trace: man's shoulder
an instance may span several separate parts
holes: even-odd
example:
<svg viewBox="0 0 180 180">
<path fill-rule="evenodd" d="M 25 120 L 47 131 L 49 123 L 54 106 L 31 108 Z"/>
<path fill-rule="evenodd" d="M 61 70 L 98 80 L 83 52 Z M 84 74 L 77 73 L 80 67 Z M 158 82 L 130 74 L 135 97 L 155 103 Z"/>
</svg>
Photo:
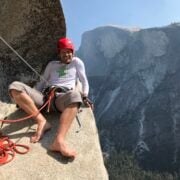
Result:
<svg viewBox="0 0 180 180">
<path fill-rule="evenodd" d="M 73 61 L 81 61 L 81 59 L 79 57 L 75 56 L 73 57 Z"/>
<path fill-rule="evenodd" d="M 59 61 L 55 60 L 51 61 L 47 64 L 50 65 L 55 65 L 59 64 Z"/>
<path fill-rule="evenodd" d="M 82 64 L 83 62 L 80 58 L 75 56 L 75 58 L 74 56 L 72 61 L 76 63 L 77 64 Z"/>
</svg>

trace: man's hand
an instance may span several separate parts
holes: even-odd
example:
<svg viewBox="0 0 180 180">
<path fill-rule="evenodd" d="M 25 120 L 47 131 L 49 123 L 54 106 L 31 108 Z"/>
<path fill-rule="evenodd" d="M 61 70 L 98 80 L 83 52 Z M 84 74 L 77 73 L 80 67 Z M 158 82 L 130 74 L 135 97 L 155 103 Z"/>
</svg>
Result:
<svg viewBox="0 0 180 180">
<path fill-rule="evenodd" d="M 87 97 L 85 96 L 81 99 L 83 99 L 83 102 L 85 106 L 90 107 L 93 111 L 94 109 L 94 107 L 93 102 Z"/>
</svg>

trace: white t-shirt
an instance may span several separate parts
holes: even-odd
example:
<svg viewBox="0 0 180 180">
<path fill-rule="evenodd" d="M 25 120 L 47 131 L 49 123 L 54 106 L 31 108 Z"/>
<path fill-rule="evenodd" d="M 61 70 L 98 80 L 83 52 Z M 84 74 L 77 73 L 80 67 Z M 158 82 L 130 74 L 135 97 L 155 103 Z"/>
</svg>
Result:
<svg viewBox="0 0 180 180">
<path fill-rule="evenodd" d="M 43 77 L 47 82 L 46 82 L 43 80 L 42 80 L 37 84 L 36 89 L 38 89 L 40 91 L 47 86 L 54 86 L 52 85 L 62 86 L 66 87 L 70 89 L 75 89 L 76 83 L 78 79 L 79 79 L 82 84 L 82 93 L 87 96 L 89 92 L 89 86 L 87 78 L 85 71 L 85 67 L 83 62 L 82 61 L 82 60 L 77 57 L 73 57 L 73 58 L 70 64 L 66 64 L 62 63 L 59 61 L 51 61 L 47 66 L 44 72 Z"/>
</svg>

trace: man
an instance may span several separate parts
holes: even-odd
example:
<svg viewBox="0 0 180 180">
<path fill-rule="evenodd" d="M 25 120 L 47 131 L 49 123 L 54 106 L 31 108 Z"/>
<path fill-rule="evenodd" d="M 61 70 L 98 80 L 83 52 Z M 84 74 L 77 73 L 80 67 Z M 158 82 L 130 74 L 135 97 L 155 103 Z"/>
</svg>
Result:
<svg viewBox="0 0 180 180">
<path fill-rule="evenodd" d="M 63 155 L 67 157 L 76 157 L 76 151 L 71 149 L 66 145 L 65 140 L 66 135 L 71 125 L 73 120 L 77 116 L 78 110 L 83 98 L 85 104 L 90 107 L 92 106 L 87 99 L 88 94 L 89 90 L 89 86 L 85 71 L 84 63 L 78 58 L 73 56 L 74 54 L 74 46 L 72 42 L 67 38 L 61 38 L 58 42 L 58 53 L 59 61 L 51 61 L 47 66 L 45 70 L 43 75 L 43 79 L 36 86 L 36 88 L 32 88 L 23 83 L 16 81 L 9 85 L 9 91 L 10 95 L 15 102 L 22 109 L 29 114 L 32 114 L 38 112 L 38 107 L 42 106 L 44 102 L 44 96 L 42 93 L 43 89 L 48 86 L 56 86 L 60 87 L 63 86 L 69 90 L 66 92 L 60 92 L 55 99 L 54 103 L 56 107 L 61 113 L 59 120 L 59 127 L 57 131 L 56 136 L 53 142 L 50 147 L 50 151 L 59 151 Z M 51 127 L 41 112 L 38 115 L 34 117 L 37 123 L 37 129 L 35 134 L 31 138 L 31 142 L 34 143 L 38 142 L 42 137 L 45 131 L 49 130 Z M 82 84 L 82 94 L 74 89 L 78 78 Z"/>
</svg>

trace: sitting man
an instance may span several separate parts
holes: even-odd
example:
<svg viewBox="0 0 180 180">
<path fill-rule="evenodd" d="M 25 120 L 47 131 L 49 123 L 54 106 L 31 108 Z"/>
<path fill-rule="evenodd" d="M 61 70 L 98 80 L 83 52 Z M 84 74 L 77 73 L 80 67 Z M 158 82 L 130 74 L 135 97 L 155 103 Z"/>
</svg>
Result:
<svg viewBox="0 0 180 180">
<path fill-rule="evenodd" d="M 84 63 L 78 58 L 73 56 L 74 54 L 74 46 L 71 41 L 67 38 L 61 38 L 58 42 L 58 55 L 59 61 L 50 61 L 44 72 L 42 80 L 38 83 L 35 88 L 32 88 L 23 83 L 16 81 L 10 84 L 9 91 L 10 95 L 17 105 L 27 113 L 32 114 L 38 111 L 38 107 L 42 106 L 44 102 L 44 96 L 42 90 L 48 86 L 55 86 L 64 87 L 69 90 L 65 92 L 60 92 L 55 99 L 54 103 L 56 107 L 61 113 L 59 120 L 59 127 L 57 131 L 56 136 L 53 142 L 50 147 L 50 150 L 55 151 L 59 151 L 63 156 L 70 157 L 76 157 L 76 151 L 71 149 L 66 145 L 65 140 L 66 135 L 71 125 L 73 120 L 76 116 L 78 112 L 78 109 L 83 100 L 87 106 L 91 107 L 91 105 L 87 99 L 89 88 L 89 86 L 85 71 Z M 37 123 L 37 128 L 36 133 L 32 136 L 30 142 L 34 143 L 38 142 L 42 137 L 45 131 L 51 128 L 51 126 L 44 117 L 42 113 L 40 113 L 34 117 Z M 74 89 L 78 78 L 82 84 L 82 94 Z"/>
</svg>

